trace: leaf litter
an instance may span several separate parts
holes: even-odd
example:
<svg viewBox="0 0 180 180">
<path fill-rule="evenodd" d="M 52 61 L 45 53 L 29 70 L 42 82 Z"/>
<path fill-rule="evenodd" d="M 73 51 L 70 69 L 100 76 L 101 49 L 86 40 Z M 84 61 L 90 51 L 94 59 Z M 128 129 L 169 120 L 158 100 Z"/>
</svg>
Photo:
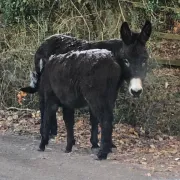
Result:
<svg viewBox="0 0 180 180">
<path fill-rule="evenodd" d="M 150 138 L 145 136 L 145 132 L 142 127 L 133 127 L 129 125 L 120 123 L 114 125 L 113 134 L 113 141 L 118 148 L 110 154 L 109 159 L 111 159 L 126 163 L 137 165 L 142 168 L 147 168 L 151 172 L 146 176 L 150 176 L 153 172 L 169 172 L 176 173 L 180 172 L 180 142 L 177 136 L 169 136 L 165 134 L 160 133 Z M 39 135 L 40 121 L 40 112 L 38 111 L 29 112 L 19 111 L 12 111 L 0 110 L 0 132 L 3 133 L 9 132 L 18 133 L 19 135 L 28 134 Z M 90 138 L 90 132 L 89 117 L 85 115 L 84 117 L 78 118 L 76 120 L 74 131 L 75 132 L 76 144 L 78 148 L 86 148 L 86 149 L 91 147 Z M 55 143 L 59 144 L 66 141 L 66 132 L 64 122 L 62 116 L 61 111 L 58 111 L 57 115 L 58 123 L 58 134 L 55 138 L 54 144 Z M 100 135 L 101 128 L 99 126 L 99 132 L 98 137 L 101 138 Z"/>
</svg>

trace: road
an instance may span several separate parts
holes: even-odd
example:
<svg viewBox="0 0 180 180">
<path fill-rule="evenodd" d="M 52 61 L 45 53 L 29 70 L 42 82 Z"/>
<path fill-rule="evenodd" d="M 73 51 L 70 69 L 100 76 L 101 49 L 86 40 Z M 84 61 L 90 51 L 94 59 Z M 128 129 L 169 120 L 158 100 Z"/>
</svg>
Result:
<svg viewBox="0 0 180 180">
<path fill-rule="evenodd" d="M 98 161 L 94 159 L 91 153 L 87 152 L 79 152 L 78 149 L 73 152 L 69 154 L 64 153 L 63 150 L 65 146 L 59 144 L 51 143 L 45 152 L 37 152 L 38 142 L 40 141 L 30 136 L 1 135 L 0 136 L 0 180 L 150 180 L 148 179 L 158 180 L 162 178 L 156 178 L 145 176 L 146 172 L 134 169 L 126 165 L 119 162 L 110 160 L 102 161 Z"/>
</svg>

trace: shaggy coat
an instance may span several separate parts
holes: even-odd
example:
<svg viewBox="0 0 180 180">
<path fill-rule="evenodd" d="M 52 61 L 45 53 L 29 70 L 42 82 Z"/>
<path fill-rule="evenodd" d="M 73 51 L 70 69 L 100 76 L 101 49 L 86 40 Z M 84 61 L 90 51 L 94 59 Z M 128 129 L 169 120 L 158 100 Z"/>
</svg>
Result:
<svg viewBox="0 0 180 180">
<path fill-rule="evenodd" d="M 80 40 L 70 36 L 60 35 L 61 34 L 54 35 L 46 39 L 38 49 L 35 55 L 35 71 L 31 75 L 31 83 L 29 87 L 24 88 L 20 89 L 28 93 L 33 93 L 37 92 L 39 85 L 41 74 L 46 63 L 48 62 L 51 55 L 56 55 L 66 53 L 72 50 L 84 50 L 97 48 L 100 49 L 106 49 L 112 52 L 112 53 L 118 62 L 122 70 L 122 73 L 120 83 L 123 83 L 124 79 L 129 85 L 129 91 L 132 96 L 137 97 L 141 94 L 143 89 L 142 87 L 142 83 L 146 75 L 148 54 L 145 45 L 151 34 L 152 28 L 150 21 L 146 21 L 140 33 L 136 33 L 132 32 L 126 22 L 123 23 L 121 27 L 120 32 L 122 40 L 119 39 L 103 41 L 95 42 L 91 42 Z M 91 139 L 92 147 L 98 147 L 98 143 L 97 132 L 98 134 L 97 120 L 90 111 L 90 119 L 92 127 L 91 132 Z M 57 127 L 56 112 L 52 117 L 52 122 L 50 130 L 51 134 L 56 135 L 57 133 Z M 43 116 L 42 112 L 40 116 Z"/>
<path fill-rule="evenodd" d="M 51 116 L 56 112 L 60 105 L 63 109 L 63 117 L 67 130 L 67 141 L 66 152 L 70 152 L 75 142 L 73 129 L 74 123 L 74 109 L 88 106 L 90 109 L 93 116 L 99 120 L 102 129 L 101 134 L 101 143 L 98 155 L 98 159 L 107 159 L 107 154 L 111 151 L 112 139 L 113 108 L 117 95 L 121 72 L 120 67 L 111 52 L 106 50 L 92 49 L 94 50 L 78 51 L 70 52 L 66 54 L 62 54 L 50 58 L 51 60 L 47 62 L 42 74 L 39 89 L 40 102 L 44 113 L 43 117 L 43 121 L 41 125 L 41 133 L 42 139 L 39 147 L 41 151 L 44 151 L 45 147 L 48 143 L 51 120 Z"/>
</svg>

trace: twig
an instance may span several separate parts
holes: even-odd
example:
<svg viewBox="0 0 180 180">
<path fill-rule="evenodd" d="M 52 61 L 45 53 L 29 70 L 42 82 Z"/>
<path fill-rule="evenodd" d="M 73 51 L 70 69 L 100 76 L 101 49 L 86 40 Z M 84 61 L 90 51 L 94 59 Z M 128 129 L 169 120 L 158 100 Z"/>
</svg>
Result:
<svg viewBox="0 0 180 180">
<path fill-rule="evenodd" d="M 126 21 L 123 13 L 121 5 L 119 1 L 119 0 L 118 1 L 118 2 L 121 13 L 123 20 L 124 21 Z"/>
<path fill-rule="evenodd" d="M 34 112 L 36 110 L 30 109 L 27 108 L 27 109 L 12 107 L 8 107 L 10 108 L 5 107 L 6 110 L 11 110 L 24 111 Z"/>
<path fill-rule="evenodd" d="M 81 16 L 84 22 L 87 27 L 89 36 L 89 41 L 91 39 L 91 35 L 90 30 L 88 24 L 85 19 L 81 12 L 79 10 L 76 6 L 72 0 L 71 2 L 72 4 L 77 11 Z"/>
<path fill-rule="evenodd" d="M 93 25 L 93 30 L 95 34 L 95 35 L 97 39 L 98 34 L 97 33 L 97 27 L 95 23 L 96 18 L 93 14 L 92 11 L 91 6 L 88 1 L 85 5 L 89 13 L 89 18 L 90 16 L 92 27 Z M 93 3 L 93 5 L 94 5 L 94 4 Z"/>
</svg>

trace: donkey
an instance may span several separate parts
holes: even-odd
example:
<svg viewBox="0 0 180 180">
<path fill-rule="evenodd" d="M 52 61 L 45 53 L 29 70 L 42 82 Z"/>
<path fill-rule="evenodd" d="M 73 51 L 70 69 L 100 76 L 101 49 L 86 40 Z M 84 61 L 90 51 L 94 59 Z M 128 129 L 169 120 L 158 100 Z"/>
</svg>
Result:
<svg viewBox="0 0 180 180">
<path fill-rule="evenodd" d="M 147 20 L 144 25 L 140 33 L 136 33 L 131 31 L 127 22 L 123 23 L 120 29 L 120 32 L 122 40 L 118 39 L 110 40 L 95 42 L 90 42 L 74 38 L 74 37 L 62 35 L 60 34 L 52 36 L 46 39 L 44 43 L 39 47 L 35 55 L 35 71 L 31 75 L 31 82 L 29 87 L 21 88 L 22 91 L 29 93 L 34 93 L 38 91 L 39 84 L 42 71 L 42 69 L 49 60 L 49 57 L 54 54 L 56 55 L 59 54 L 66 53 L 71 50 L 84 50 L 96 48 L 101 49 L 105 49 L 110 50 L 119 62 L 122 69 L 121 84 L 124 81 L 128 82 L 129 86 L 129 91 L 132 96 L 137 97 L 141 94 L 143 90 L 142 85 L 143 79 L 145 78 L 147 65 L 148 54 L 145 46 L 151 34 L 152 28 L 151 22 Z M 98 132 L 98 123 L 90 110 L 90 118 L 92 126 L 91 133 L 91 139 L 92 147 L 98 147 L 98 140 L 97 136 Z M 57 126 L 56 113 L 52 116 L 51 129 L 50 127 L 51 134 L 56 135 L 57 133 Z"/>
<path fill-rule="evenodd" d="M 109 50 L 102 49 L 91 49 L 93 50 L 75 51 L 51 57 L 44 67 L 41 77 L 39 88 L 39 92 L 41 108 L 43 112 L 43 120 L 41 126 L 41 142 L 39 146 L 39 151 L 44 151 L 49 139 L 49 134 L 52 117 L 60 105 L 63 109 L 63 118 L 65 122 L 67 133 L 67 141 L 66 152 L 71 152 L 73 146 L 75 142 L 74 137 L 74 109 L 86 106 L 90 108 L 91 112 L 95 118 L 99 120 L 102 129 L 101 134 L 101 138 L 100 149 L 97 155 L 99 160 L 106 159 L 108 154 L 111 150 L 112 144 L 112 138 L 113 108 L 117 96 L 121 73 L 121 69 L 117 61 Z"/>
</svg>

